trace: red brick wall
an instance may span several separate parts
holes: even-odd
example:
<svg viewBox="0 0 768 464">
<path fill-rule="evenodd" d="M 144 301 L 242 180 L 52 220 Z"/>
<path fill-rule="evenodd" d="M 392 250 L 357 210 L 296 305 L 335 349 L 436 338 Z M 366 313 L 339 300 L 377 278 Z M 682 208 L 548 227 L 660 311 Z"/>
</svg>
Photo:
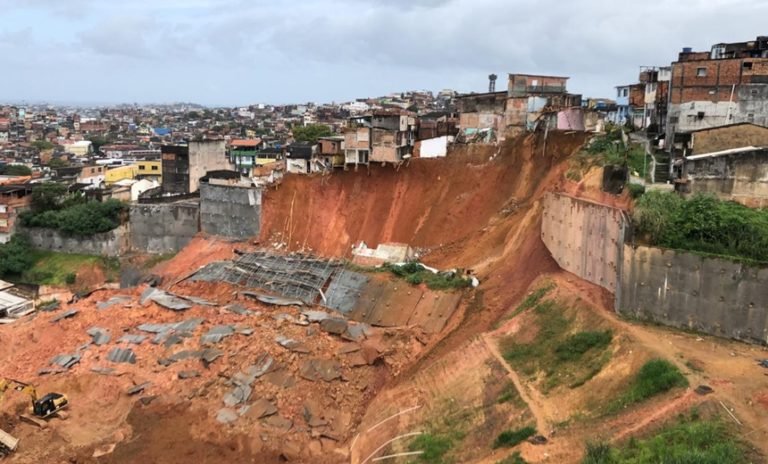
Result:
<svg viewBox="0 0 768 464">
<path fill-rule="evenodd" d="M 693 101 L 728 101 L 731 96 L 732 86 L 751 83 L 753 76 L 768 76 L 768 59 L 749 59 L 704 60 L 672 63 L 671 91 L 671 103 L 676 104 Z M 752 62 L 752 70 L 743 69 L 743 62 Z M 698 76 L 699 67 L 707 71 L 705 76 Z M 734 94 L 734 101 L 738 98 Z"/>
</svg>

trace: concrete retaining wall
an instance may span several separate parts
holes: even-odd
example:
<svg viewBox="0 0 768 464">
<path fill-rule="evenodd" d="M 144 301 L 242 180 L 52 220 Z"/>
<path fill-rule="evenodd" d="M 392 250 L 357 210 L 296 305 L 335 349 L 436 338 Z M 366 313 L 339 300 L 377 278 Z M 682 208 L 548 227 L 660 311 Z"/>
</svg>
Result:
<svg viewBox="0 0 768 464">
<path fill-rule="evenodd" d="M 690 253 L 642 246 L 636 248 L 625 246 L 621 295 L 617 309 L 622 313 L 644 319 L 648 319 L 667 325 L 750 342 L 768 343 L 768 267 L 749 266 L 722 259 L 704 257 Z"/>
<path fill-rule="evenodd" d="M 544 211 L 542 221 L 542 239 L 560 267 L 588 281 L 603 287 L 615 293 L 617 289 L 623 248 L 618 245 L 624 243 L 624 233 L 627 223 L 625 213 L 621 210 L 560 194 L 550 193 L 544 199 Z"/>
<path fill-rule="evenodd" d="M 130 207 L 130 224 L 131 228 L 130 243 L 134 251 L 154 254 L 173 253 L 178 251 L 188 244 L 199 230 L 200 207 L 196 201 L 186 201 L 166 204 L 135 204 Z"/>
<path fill-rule="evenodd" d="M 200 183 L 200 220 L 202 233 L 236 239 L 245 239 L 258 236 L 260 231 L 261 209 L 261 189 L 237 186 L 219 185 Z"/>
<path fill-rule="evenodd" d="M 18 232 L 28 236 L 34 248 L 65 253 L 98 255 L 115 257 L 128 252 L 130 248 L 129 224 L 125 224 L 111 231 L 86 237 L 71 236 L 65 235 L 55 229 L 39 228 L 19 228 Z"/>
</svg>

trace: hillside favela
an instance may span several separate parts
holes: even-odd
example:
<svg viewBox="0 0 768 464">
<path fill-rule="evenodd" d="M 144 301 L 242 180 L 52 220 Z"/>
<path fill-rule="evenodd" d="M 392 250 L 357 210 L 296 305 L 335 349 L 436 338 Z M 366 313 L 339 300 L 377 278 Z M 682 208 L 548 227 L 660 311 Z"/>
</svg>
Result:
<svg viewBox="0 0 768 464">
<path fill-rule="evenodd" d="M 759 464 L 768 462 L 768 25 L 768 4 L 754 0 L 613 2 L 599 0 L 215 1 L 0 0 L 0 464 L 280 464 Z"/>
</svg>

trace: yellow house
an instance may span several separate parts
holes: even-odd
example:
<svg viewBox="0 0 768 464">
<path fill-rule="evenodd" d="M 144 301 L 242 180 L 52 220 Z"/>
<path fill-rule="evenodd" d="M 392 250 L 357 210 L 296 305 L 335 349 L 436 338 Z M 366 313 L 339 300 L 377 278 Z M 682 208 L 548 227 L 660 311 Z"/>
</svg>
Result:
<svg viewBox="0 0 768 464">
<path fill-rule="evenodd" d="M 141 178 L 151 177 L 155 177 L 158 181 L 162 182 L 162 162 L 159 160 L 155 160 L 153 161 L 139 161 L 133 166 L 137 166 L 137 175 Z"/>
<path fill-rule="evenodd" d="M 106 171 L 105 180 L 106 185 L 110 185 L 122 180 L 127 180 L 136 178 L 138 171 L 138 167 L 135 165 L 130 165 L 126 166 L 122 166 L 113 168 Z"/>
</svg>

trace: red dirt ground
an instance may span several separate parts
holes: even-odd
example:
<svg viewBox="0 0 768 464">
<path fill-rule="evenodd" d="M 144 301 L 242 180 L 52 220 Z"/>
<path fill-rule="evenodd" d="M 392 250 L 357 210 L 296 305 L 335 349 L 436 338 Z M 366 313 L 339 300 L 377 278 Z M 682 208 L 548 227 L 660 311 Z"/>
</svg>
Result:
<svg viewBox="0 0 768 464">
<path fill-rule="evenodd" d="M 434 247 L 464 239 L 487 226 L 490 218 L 506 207 L 513 211 L 543 185 L 542 181 L 557 162 L 571 154 L 584 140 L 584 134 L 550 134 L 545 153 L 543 143 L 535 144 L 536 136 L 508 141 L 499 148 L 492 146 L 461 146 L 444 159 L 415 159 L 398 171 L 391 166 L 371 165 L 370 170 L 339 172 L 329 177 L 287 176 L 278 190 L 264 192 L 261 242 L 286 242 L 290 249 L 309 249 L 323 256 L 348 256 L 351 246 L 362 240 L 371 248 L 383 242 L 403 242 L 415 247 Z"/>
</svg>

